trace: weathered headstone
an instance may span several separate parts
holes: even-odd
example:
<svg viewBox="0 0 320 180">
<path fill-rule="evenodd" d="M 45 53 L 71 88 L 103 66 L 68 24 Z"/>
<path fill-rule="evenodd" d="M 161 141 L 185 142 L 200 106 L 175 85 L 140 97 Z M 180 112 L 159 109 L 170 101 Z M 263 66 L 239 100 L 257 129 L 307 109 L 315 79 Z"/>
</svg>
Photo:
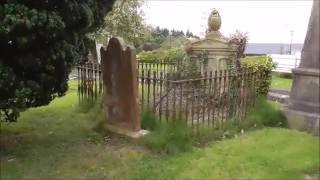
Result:
<svg viewBox="0 0 320 180">
<path fill-rule="evenodd" d="M 107 121 L 107 126 L 109 130 L 119 133 L 134 137 L 138 137 L 141 133 L 140 122 L 139 110 L 138 101 L 138 90 L 136 66 L 136 61 L 134 49 L 128 46 L 126 46 L 120 38 L 111 38 L 108 44 L 107 49 L 101 48 L 101 54 L 102 68 L 104 88 L 104 109 L 106 113 Z"/>
<path fill-rule="evenodd" d="M 309 21 L 308 29 L 303 48 L 301 56 L 301 62 L 299 67 L 292 70 L 294 77 L 293 85 L 291 91 L 288 107 L 284 108 L 284 112 L 287 117 L 289 125 L 294 128 L 305 129 L 312 131 L 314 133 L 319 135 L 320 108 L 319 83 L 320 69 L 319 65 L 320 60 L 319 53 L 319 41 L 320 37 L 319 32 L 320 20 L 319 15 L 320 7 L 320 1 L 314 0 L 311 15 Z"/>
</svg>

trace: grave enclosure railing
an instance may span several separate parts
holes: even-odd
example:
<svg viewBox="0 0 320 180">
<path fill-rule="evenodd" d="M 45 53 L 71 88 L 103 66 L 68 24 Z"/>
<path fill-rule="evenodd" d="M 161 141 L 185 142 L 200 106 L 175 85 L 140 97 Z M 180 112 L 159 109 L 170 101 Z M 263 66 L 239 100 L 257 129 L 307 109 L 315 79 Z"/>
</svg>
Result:
<svg viewBox="0 0 320 180">
<path fill-rule="evenodd" d="M 139 85 L 139 102 L 141 112 L 150 112 L 154 114 L 160 122 L 175 121 L 182 122 L 192 127 L 195 133 L 199 132 L 204 128 L 221 128 L 229 121 L 242 121 L 248 112 L 254 105 L 256 94 L 256 80 L 259 76 L 250 69 L 242 69 L 201 72 L 195 77 L 190 78 L 188 74 L 180 72 L 177 64 L 171 63 L 162 63 L 138 62 L 137 68 L 138 76 L 137 80 Z M 100 65 L 85 64 L 78 67 L 79 77 L 79 83 L 78 90 L 80 99 L 88 97 L 96 98 L 103 91 Z"/>
<path fill-rule="evenodd" d="M 152 61 L 148 61 L 138 60 L 137 66 L 138 72 L 138 74 L 141 74 L 143 69 L 144 71 L 149 70 L 156 73 L 159 74 L 161 72 L 165 72 L 167 73 L 172 72 L 176 72 L 178 68 L 179 64 L 180 63 L 172 62 L 166 62 Z"/>
<path fill-rule="evenodd" d="M 83 101 L 84 100 L 94 100 L 98 98 L 102 93 L 103 89 L 103 82 L 102 78 L 101 65 L 96 63 L 87 63 L 83 64 L 79 64 L 77 67 L 78 79 L 77 77 L 78 85 L 78 94 L 79 102 Z"/>
</svg>

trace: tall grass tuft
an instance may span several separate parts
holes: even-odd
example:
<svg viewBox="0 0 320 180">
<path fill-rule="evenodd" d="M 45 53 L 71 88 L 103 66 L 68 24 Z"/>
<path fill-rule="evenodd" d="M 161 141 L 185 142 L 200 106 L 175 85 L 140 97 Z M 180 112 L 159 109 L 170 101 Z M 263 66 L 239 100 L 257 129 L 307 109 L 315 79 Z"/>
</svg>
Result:
<svg viewBox="0 0 320 180">
<path fill-rule="evenodd" d="M 212 129 L 211 127 L 201 129 L 198 135 L 192 134 L 192 129 L 178 120 L 171 120 L 168 122 L 159 123 L 159 122 L 156 116 L 149 112 L 143 113 L 142 120 L 142 126 L 143 128 L 151 131 L 151 133 L 144 138 L 143 142 L 152 150 L 161 154 L 174 154 L 191 150 L 193 145 L 198 146 L 205 146 L 213 142 L 238 136 L 238 134 L 245 132 L 249 130 L 258 129 L 265 127 L 286 127 L 286 120 L 280 111 L 279 105 L 268 101 L 263 97 L 257 98 L 256 104 L 252 111 L 248 114 L 247 118 L 243 120 L 235 119 L 230 119 L 221 127 Z"/>
<path fill-rule="evenodd" d="M 266 98 L 264 97 L 259 97 L 256 102 L 255 108 L 250 112 L 246 120 L 246 123 L 250 123 L 248 124 L 253 125 L 256 127 L 286 127 L 287 125 L 285 116 L 281 113 L 280 109 L 278 104 L 272 102 L 268 102 Z"/>
<path fill-rule="evenodd" d="M 146 136 L 145 140 L 144 140 L 147 146 L 152 150 L 158 153 L 163 154 L 174 154 L 188 151 L 192 149 L 192 138 L 190 129 L 185 126 L 185 125 L 178 123 L 175 124 L 171 123 L 163 123 L 158 126 L 155 130 L 150 133 L 150 135 Z"/>
<path fill-rule="evenodd" d="M 103 102 L 101 97 L 99 97 L 96 99 L 86 98 L 82 99 L 77 107 L 77 112 L 82 113 L 84 113 L 89 116 L 91 122 L 95 122 L 93 123 L 95 124 L 92 129 L 94 131 L 98 138 L 102 139 L 102 137 L 106 136 L 108 132 L 107 131 L 105 124 L 107 123 L 106 120 L 106 115 L 104 112 L 102 105 Z"/>
<path fill-rule="evenodd" d="M 146 129 L 151 130 L 151 133 L 144 137 L 143 142 L 148 148 L 157 153 L 164 154 L 175 154 L 180 152 L 184 152 L 188 151 L 192 149 L 192 132 L 191 128 L 182 123 L 177 120 L 172 120 L 168 122 L 163 122 L 159 123 L 156 118 L 150 113 L 144 113 L 142 119 L 142 126 Z"/>
<path fill-rule="evenodd" d="M 147 111 L 142 113 L 141 126 L 142 129 L 145 129 L 150 131 L 156 129 L 157 125 L 158 125 L 158 121 L 156 116 L 149 111 Z"/>
</svg>

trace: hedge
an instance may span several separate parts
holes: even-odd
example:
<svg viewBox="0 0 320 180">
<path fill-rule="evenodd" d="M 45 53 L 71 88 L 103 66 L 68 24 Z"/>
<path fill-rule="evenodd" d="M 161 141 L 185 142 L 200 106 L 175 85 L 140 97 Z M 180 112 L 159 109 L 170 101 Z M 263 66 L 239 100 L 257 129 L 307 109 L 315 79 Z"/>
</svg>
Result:
<svg viewBox="0 0 320 180">
<path fill-rule="evenodd" d="M 151 51 L 144 51 L 140 52 L 137 56 L 139 60 L 146 61 L 150 61 L 169 62 L 176 62 L 183 59 L 185 56 L 185 52 L 181 49 L 176 48 L 172 48 L 167 50 L 159 49 Z"/>
<path fill-rule="evenodd" d="M 275 67 L 276 69 L 276 63 L 273 62 L 271 57 L 269 56 L 249 56 L 251 57 L 246 57 L 241 59 L 241 66 L 245 68 L 249 68 L 253 69 L 254 72 L 258 73 L 258 78 L 256 78 L 256 82 L 257 92 L 255 92 L 259 95 L 265 96 L 267 95 L 271 84 L 272 75 L 272 71 Z"/>
</svg>

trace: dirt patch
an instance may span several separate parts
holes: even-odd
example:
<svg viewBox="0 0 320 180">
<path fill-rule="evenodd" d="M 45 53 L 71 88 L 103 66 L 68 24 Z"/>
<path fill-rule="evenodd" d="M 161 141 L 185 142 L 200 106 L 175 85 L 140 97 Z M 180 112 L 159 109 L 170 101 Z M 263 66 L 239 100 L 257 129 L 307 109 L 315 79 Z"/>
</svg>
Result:
<svg viewBox="0 0 320 180">
<path fill-rule="evenodd" d="M 109 132 L 108 133 L 104 138 L 105 147 L 113 151 L 126 149 L 130 149 L 130 150 L 139 152 L 144 153 L 148 153 L 150 152 L 146 147 L 142 145 L 141 140 L 142 139 L 134 139 L 123 136 Z"/>
<path fill-rule="evenodd" d="M 22 134 L 17 133 L 13 133 L 4 131 L 1 131 L 0 136 L 0 163 L 3 164 L 13 162 L 17 159 L 13 156 L 8 156 L 3 154 L 8 154 L 4 152 L 9 152 L 13 151 L 16 147 L 17 145 L 29 142 L 31 138 L 31 134 L 25 133 L 20 133 Z"/>
<path fill-rule="evenodd" d="M 9 151 L 13 149 L 19 144 L 25 143 L 29 142 L 31 138 L 31 134 L 27 133 L 15 134 L 2 133 L 1 131 L 0 136 L 0 151 Z"/>
<path fill-rule="evenodd" d="M 320 175 L 318 174 L 305 174 L 302 179 L 305 180 L 319 180 L 320 179 Z"/>
</svg>

